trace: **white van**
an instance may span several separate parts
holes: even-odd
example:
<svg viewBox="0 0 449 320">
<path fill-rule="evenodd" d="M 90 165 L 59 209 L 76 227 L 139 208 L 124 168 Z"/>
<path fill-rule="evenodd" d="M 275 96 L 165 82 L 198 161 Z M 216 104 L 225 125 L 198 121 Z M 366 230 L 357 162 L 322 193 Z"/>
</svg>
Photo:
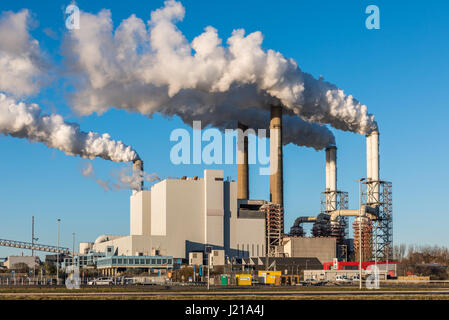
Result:
<svg viewBox="0 0 449 320">
<path fill-rule="evenodd" d="M 97 278 L 87 282 L 88 285 L 111 285 L 113 284 L 113 280 L 112 278 L 108 278 L 104 277 L 105 278 Z"/>
</svg>

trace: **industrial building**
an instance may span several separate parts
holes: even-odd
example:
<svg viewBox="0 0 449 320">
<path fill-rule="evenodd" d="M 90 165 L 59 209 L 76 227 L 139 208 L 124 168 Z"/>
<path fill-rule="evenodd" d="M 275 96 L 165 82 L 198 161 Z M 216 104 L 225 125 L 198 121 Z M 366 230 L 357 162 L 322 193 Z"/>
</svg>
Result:
<svg viewBox="0 0 449 320">
<path fill-rule="evenodd" d="M 237 200 L 237 182 L 224 180 L 222 170 L 204 170 L 204 178 L 196 178 L 166 179 L 152 186 L 150 190 L 144 190 L 134 191 L 130 198 L 130 235 L 125 237 L 106 235 L 98 237 L 91 249 L 97 252 L 104 252 L 107 247 L 113 247 L 116 255 L 168 255 L 178 258 L 189 259 L 189 252 L 204 251 L 206 244 L 216 250 L 224 250 L 226 256 L 231 257 L 265 256 L 265 212 L 257 210 L 267 202 L 261 201 Z"/>
<path fill-rule="evenodd" d="M 21 255 L 23 256 L 8 256 L 3 265 L 4 266 L 8 269 L 15 269 L 19 264 L 23 264 L 27 265 L 28 268 L 32 269 L 40 266 L 41 262 L 39 257 L 35 256 L 25 256 Z"/>
</svg>

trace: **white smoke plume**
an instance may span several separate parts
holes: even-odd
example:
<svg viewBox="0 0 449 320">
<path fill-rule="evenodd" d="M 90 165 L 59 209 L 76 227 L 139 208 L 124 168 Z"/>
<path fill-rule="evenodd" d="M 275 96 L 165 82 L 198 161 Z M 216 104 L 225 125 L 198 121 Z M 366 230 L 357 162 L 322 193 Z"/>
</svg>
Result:
<svg viewBox="0 0 449 320">
<path fill-rule="evenodd" d="M 150 174 L 143 171 L 135 172 L 131 166 L 126 167 L 119 170 L 112 171 L 110 174 L 112 180 L 106 180 L 98 178 L 93 168 L 92 163 L 88 162 L 85 166 L 79 169 L 82 175 L 86 177 L 91 178 L 97 182 L 105 191 L 119 191 L 125 189 L 140 190 L 141 188 L 142 182 L 146 181 L 149 182 L 159 181 L 160 179 L 156 173 Z"/>
<path fill-rule="evenodd" d="M 88 162 L 85 167 L 80 167 L 79 170 L 84 177 L 92 177 L 94 174 L 92 163 Z"/>
<path fill-rule="evenodd" d="M 0 93 L 0 134 L 6 135 L 18 138 L 24 138 L 34 142 L 41 142 L 51 148 L 59 149 L 69 155 L 78 155 L 84 158 L 92 159 L 97 157 L 118 162 L 128 162 L 138 158 L 137 153 L 129 146 L 124 145 L 121 141 L 112 140 L 109 134 L 105 133 L 101 135 L 92 131 L 88 132 L 81 131 L 78 124 L 65 122 L 62 116 L 57 114 L 45 115 L 41 114 L 41 108 L 36 104 L 29 104 L 22 102 L 18 102 L 4 94 Z"/>
<path fill-rule="evenodd" d="M 169 0 L 164 7 L 153 12 L 147 25 L 133 14 L 114 30 L 110 10 L 102 10 L 97 15 L 81 12 L 81 29 L 71 31 L 66 42 L 66 54 L 68 63 L 79 76 L 77 83 L 79 90 L 71 97 L 75 110 L 81 114 L 101 113 L 113 107 L 135 111 L 148 115 L 159 113 L 169 115 L 180 115 L 187 124 L 194 120 L 201 120 L 205 124 L 223 121 L 240 120 L 239 109 L 252 108 L 255 118 L 260 118 L 262 114 L 253 110 L 268 110 L 270 103 L 283 104 L 288 115 L 302 117 L 305 121 L 298 120 L 294 124 L 299 127 L 291 127 L 290 121 L 286 130 L 286 136 L 307 132 L 312 139 L 308 142 L 301 141 L 296 144 L 322 148 L 314 143 L 324 139 L 316 138 L 315 134 L 325 135 L 327 140 L 333 140 L 333 136 L 327 128 L 309 122 L 329 124 L 338 129 L 364 134 L 376 128 L 374 116 L 369 114 L 367 108 L 342 90 L 321 79 L 315 79 L 309 74 L 302 72 L 294 60 L 285 58 L 281 53 L 271 50 L 265 51 L 261 48 L 263 37 L 259 31 L 246 35 L 243 29 L 235 30 L 224 47 L 216 29 L 208 27 L 190 43 L 175 25 L 184 18 L 185 10 L 181 3 Z"/>
<path fill-rule="evenodd" d="M 29 33 L 29 26 L 30 14 L 28 10 L 24 9 L 16 13 L 12 12 L 3 12 L 0 16 L 0 90 L 16 96 L 30 95 L 37 92 L 39 88 L 46 76 L 46 64 L 39 46 L 38 41 L 32 38 Z"/>
</svg>

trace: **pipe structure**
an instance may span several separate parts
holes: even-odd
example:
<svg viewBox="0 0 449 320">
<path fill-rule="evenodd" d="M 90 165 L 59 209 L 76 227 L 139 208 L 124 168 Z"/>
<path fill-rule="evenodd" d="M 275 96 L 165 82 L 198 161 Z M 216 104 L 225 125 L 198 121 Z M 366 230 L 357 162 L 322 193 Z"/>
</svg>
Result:
<svg viewBox="0 0 449 320">
<path fill-rule="evenodd" d="M 249 199 L 249 175 L 248 152 L 248 136 L 244 133 L 248 128 L 247 126 L 239 122 L 238 123 L 238 134 L 237 143 L 238 147 L 237 156 L 237 183 L 238 187 L 237 196 L 238 199 Z"/>
<path fill-rule="evenodd" d="M 133 175 L 142 175 L 144 169 L 143 162 L 141 159 L 135 159 L 137 160 L 133 160 Z M 143 190 L 144 184 L 144 179 L 142 179 L 139 189 L 135 190 L 138 191 Z"/>
<path fill-rule="evenodd" d="M 373 208 L 369 206 L 363 205 L 362 205 L 360 210 L 356 209 L 352 209 L 338 210 L 333 211 L 330 216 L 330 221 L 333 222 L 338 222 L 337 218 L 339 217 L 352 216 L 359 217 L 359 216 L 372 218 L 370 219 L 375 220 L 377 219 L 378 212 L 376 208 Z"/>
<path fill-rule="evenodd" d="M 337 146 L 330 146 L 326 148 L 326 211 L 330 212 L 337 209 L 337 164 L 336 166 L 337 158 Z"/>
<path fill-rule="evenodd" d="M 317 221 L 317 217 L 316 216 L 312 216 L 308 217 L 309 216 L 302 216 L 304 217 L 299 217 L 296 219 L 295 220 L 293 226 L 297 226 L 303 223 L 309 223 Z"/>
<path fill-rule="evenodd" d="M 283 167 L 282 144 L 282 106 L 271 106 L 270 133 L 270 201 L 283 207 Z"/>
<path fill-rule="evenodd" d="M 318 218 L 316 217 L 309 217 L 305 216 L 303 217 L 299 217 L 296 219 L 295 220 L 293 225 L 290 230 L 290 235 L 293 236 L 301 236 L 301 237 L 305 235 L 302 225 L 304 223 L 309 223 L 316 222 Z"/>
</svg>

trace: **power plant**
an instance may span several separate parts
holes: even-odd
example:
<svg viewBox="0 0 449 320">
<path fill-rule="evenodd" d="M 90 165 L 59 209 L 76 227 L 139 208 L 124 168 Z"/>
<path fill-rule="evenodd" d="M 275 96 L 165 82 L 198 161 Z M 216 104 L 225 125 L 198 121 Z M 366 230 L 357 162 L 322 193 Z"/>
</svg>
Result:
<svg viewBox="0 0 449 320">
<path fill-rule="evenodd" d="M 353 209 L 348 209 L 348 193 L 338 189 L 337 178 L 337 146 L 329 145 L 325 150 L 325 188 L 321 195 L 321 210 L 316 216 L 298 217 L 287 235 L 284 231 L 284 211 L 282 106 L 271 106 L 269 126 L 270 132 L 270 200 L 251 199 L 248 154 L 248 126 L 242 122 L 237 122 L 237 182 L 223 178 L 223 170 L 204 170 L 204 177 L 182 177 L 178 179 L 165 179 L 145 189 L 143 183 L 135 187 L 130 198 L 130 232 L 129 236 L 100 235 L 94 243 L 80 243 L 84 251 L 103 252 L 107 250 L 118 256 L 170 256 L 176 259 L 188 259 L 191 253 L 204 253 L 209 245 L 214 250 L 222 250 L 228 259 L 238 259 L 264 257 L 292 258 L 305 257 L 316 257 L 323 263 L 336 259 L 340 261 L 387 261 L 392 259 L 392 206 L 391 183 L 379 179 L 379 131 L 374 131 L 366 135 L 367 153 L 367 177 L 359 180 L 360 194 L 360 207 Z M 143 161 L 137 158 L 133 163 L 133 174 L 138 175 L 143 172 Z M 349 217 L 354 217 L 353 228 L 354 239 L 349 238 Z M 305 236 L 304 223 L 312 224 L 311 236 Z"/>
</svg>

